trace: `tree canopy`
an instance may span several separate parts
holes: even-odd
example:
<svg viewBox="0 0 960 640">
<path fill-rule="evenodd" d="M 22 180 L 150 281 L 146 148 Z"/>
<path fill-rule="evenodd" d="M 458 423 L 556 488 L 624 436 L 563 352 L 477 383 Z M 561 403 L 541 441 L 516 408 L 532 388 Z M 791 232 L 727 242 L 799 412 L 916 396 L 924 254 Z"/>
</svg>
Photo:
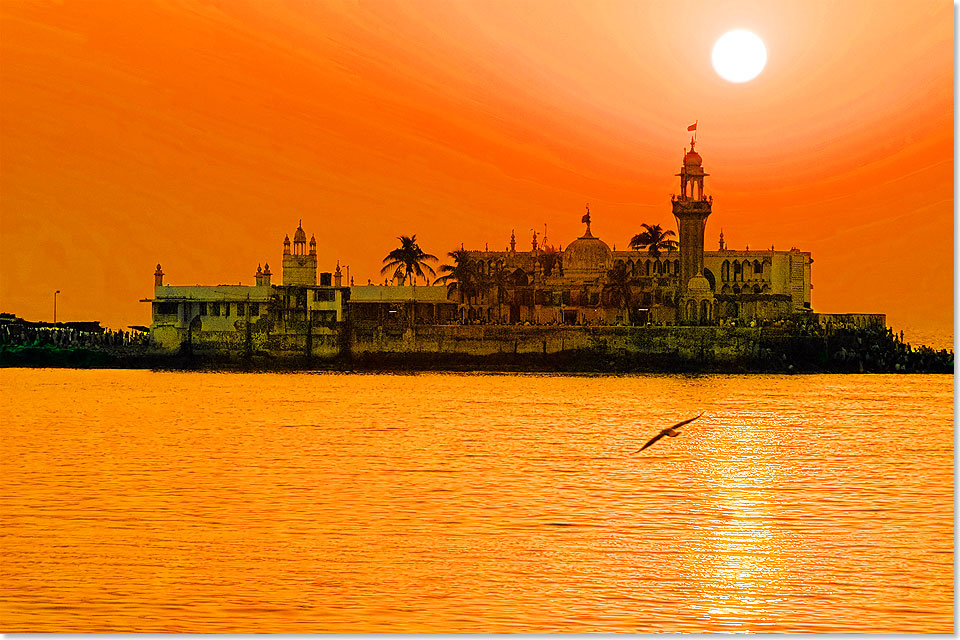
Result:
<svg viewBox="0 0 960 640">
<path fill-rule="evenodd" d="M 662 251 L 676 251 L 679 247 L 678 242 L 669 238 L 677 236 L 673 230 L 663 230 L 660 225 L 649 225 L 644 222 L 641 226 L 646 230 L 636 235 L 630 241 L 630 247 L 636 250 L 646 249 L 651 256 L 655 257 L 659 257 Z"/>
<path fill-rule="evenodd" d="M 416 240 L 416 235 L 408 236 L 398 236 L 401 243 L 400 247 L 390 252 L 383 260 L 384 266 L 381 270 L 381 275 L 393 271 L 391 277 L 400 280 L 401 285 L 405 284 L 409 277 L 412 283 L 416 277 L 422 277 L 426 279 L 426 274 L 435 275 L 435 270 L 426 262 L 431 261 L 437 261 L 436 257 L 421 250 Z"/>
</svg>

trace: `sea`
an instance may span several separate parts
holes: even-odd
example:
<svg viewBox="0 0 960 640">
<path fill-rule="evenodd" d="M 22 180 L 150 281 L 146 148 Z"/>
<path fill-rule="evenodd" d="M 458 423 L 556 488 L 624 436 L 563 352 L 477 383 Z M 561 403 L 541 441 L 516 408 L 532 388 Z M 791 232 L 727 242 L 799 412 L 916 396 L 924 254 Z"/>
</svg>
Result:
<svg viewBox="0 0 960 640">
<path fill-rule="evenodd" d="M 8 633 L 255 633 L 954 633 L 954 381 L 951 375 L 620 375 L 158 372 L 142 370 L 2 369 L 0 373 L 0 631 Z M 641 447 L 664 428 L 702 413 L 699 418 L 640 452 Z"/>
</svg>

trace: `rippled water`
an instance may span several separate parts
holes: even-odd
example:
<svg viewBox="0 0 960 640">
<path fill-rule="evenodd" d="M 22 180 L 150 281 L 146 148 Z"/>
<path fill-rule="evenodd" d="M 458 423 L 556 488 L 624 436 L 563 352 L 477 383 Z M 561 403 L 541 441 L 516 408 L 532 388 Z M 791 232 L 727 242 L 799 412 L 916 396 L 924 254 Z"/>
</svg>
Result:
<svg viewBox="0 0 960 640">
<path fill-rule="evenodd" d="M 0 587 L 0 630 L 8 632 L 654 632 L 953 632 L 953 376 L 655 376 L 239 374 L 7 369 L 0 371 L 2 566 Z M 633 453 L 659 429 L 703 410 L 705 416 L 638 455 Z"/>
</svg>

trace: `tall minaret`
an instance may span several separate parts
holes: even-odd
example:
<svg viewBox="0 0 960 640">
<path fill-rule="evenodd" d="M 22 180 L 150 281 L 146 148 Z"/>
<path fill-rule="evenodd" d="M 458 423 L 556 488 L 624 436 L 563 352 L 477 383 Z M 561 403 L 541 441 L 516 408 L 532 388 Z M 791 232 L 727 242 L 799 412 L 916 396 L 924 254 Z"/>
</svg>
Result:
<svg viewBox="0 0 960 640">
<path fill-rule="evenodd" d="M 690 279 L 703 272 L 704 236 L 706 220 L 712 210 L 712 197 L 704 198 L 703 186 L 705 174 L 702 167 L 702 158 L 695 150 L 695 139 L 691 138 L 691 146 L 689 151 L 684 154 L 682 171 L 677 175 L 680 179 L 680 195 L 672 197 L 672 209 L 678 223 L 680 252 L 680 287 L 682 292 L 686 292 Z"/>
</svg>

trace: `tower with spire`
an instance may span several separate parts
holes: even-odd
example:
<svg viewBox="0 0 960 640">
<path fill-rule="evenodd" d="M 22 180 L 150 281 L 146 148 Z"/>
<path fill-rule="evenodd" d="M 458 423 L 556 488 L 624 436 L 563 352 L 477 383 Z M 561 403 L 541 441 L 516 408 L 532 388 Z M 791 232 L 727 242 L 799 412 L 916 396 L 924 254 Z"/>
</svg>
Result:
<svg viewBox="0 0 960 640">
<path fill-rule="evenodd" d="M 282 285 L 313 286 L 317 285 L 317 245 L 315 237 L 310 238 L 308 253 L 306 235 L 303 229 L 301 220 L 295 232 L 291 250 L 289 236 L 285 237 L 282 267 Z"/>
<path fill-rule="evenodd" d="M 691 137 L 690 149 L 684 153 L 681 171 L 676 176 L 680 178 L 680 194 L 672 196 L 672 208 L 678 224 L 680 260 L 679 287 L 681 296 L 681 316 L 685 321 L 700 322 L 708 321 L 712 315 L 712 293 L 708 281 L 703 277 L 704 257 L 704 238 L 706 222 L 712 211 L 712 197 L 704 196 L 704 179 L 707 175 L 703 169 L 701 155 L 695 151 L 696 139 Z"/>
</svg>

